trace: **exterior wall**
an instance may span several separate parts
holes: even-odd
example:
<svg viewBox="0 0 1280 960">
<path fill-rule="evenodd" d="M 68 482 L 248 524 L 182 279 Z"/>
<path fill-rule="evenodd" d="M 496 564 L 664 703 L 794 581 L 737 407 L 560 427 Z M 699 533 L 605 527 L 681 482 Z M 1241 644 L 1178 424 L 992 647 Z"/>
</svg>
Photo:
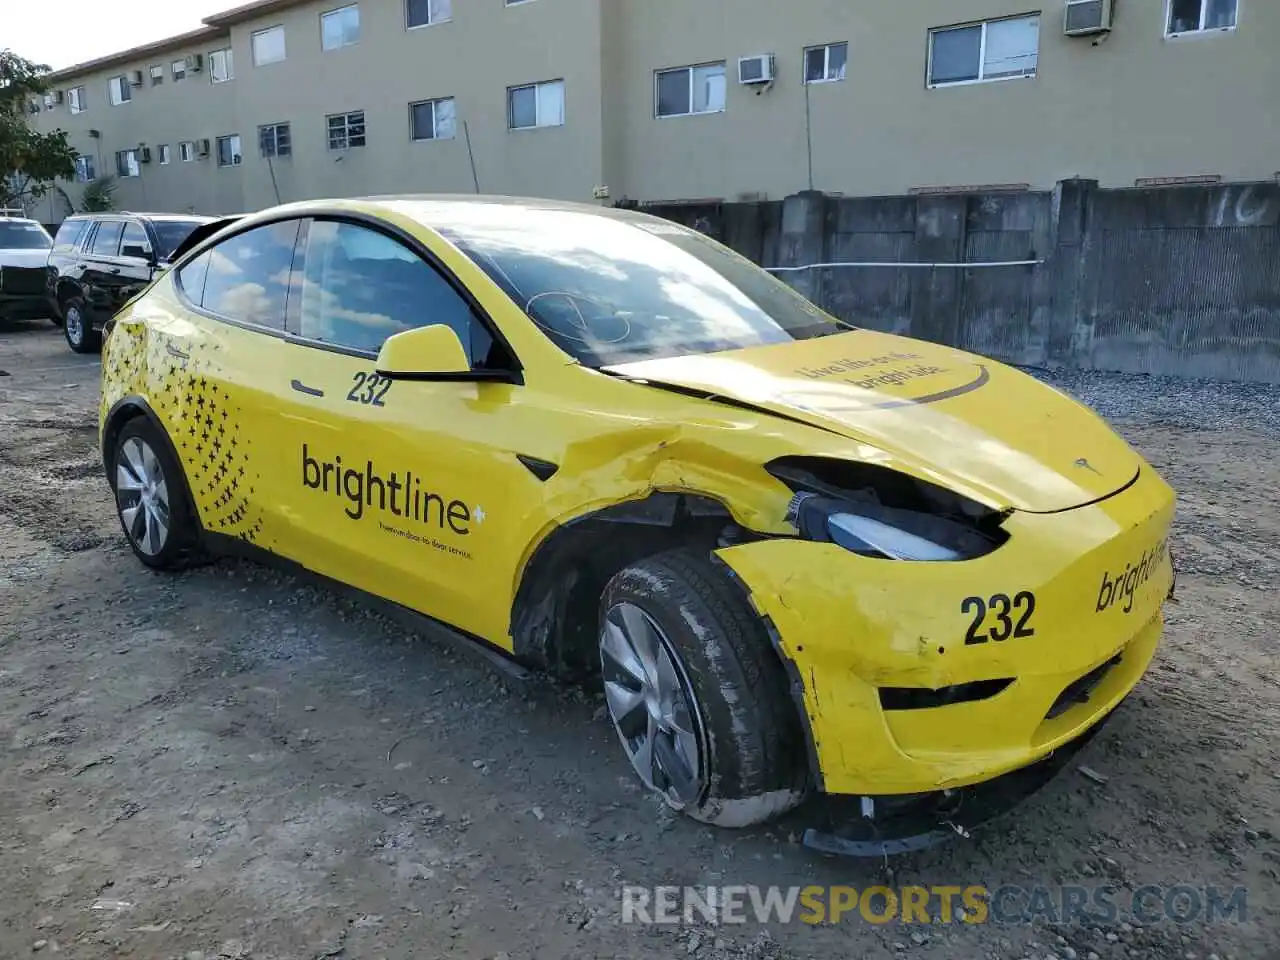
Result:
<svg viewBox="0 0 1280 960">
<path fill-rule="evenodd" d="M 282 201 L 327 195 L 474 190 L 465 123 L 481 192 L 590 200 L 594 186 L 607 185 L 613 198 L 654 201 L 763 195 L 775 199 L 809 188 L 852 196 L 901 195 L 918 187 L 1024 183 L 1042 191 L 1069 177 L 1097 179 L 1104 186 L 1132 186 L 1139 177 L 1218 175 L 1228 182 L 1272 179 L 1280 168 L 1280 2 L 1240 0 L 1239 30 L 1175 39 L 1163 37 L 1166 0 L 1118 0 L 1114 32 L 1099 43 L 1061 36 L 1062 0 L 1042 4 L 1038 77 L 928 90 L 925 79 L 928 28 L 1037 10 L 1023 0 L 904 0 L 875 4 L 793 0 L 538 0 L 509 7 L 500 0 L 455 0 L 453 21 L 406 31 L 403 0 L 360 0 L 361 41 L 347 49 L 321 51 L 319 15 L 342 0 L 320 0 L 224 18 L 235 58 L 235 79 L 214 86 L 207 71 L 174 85 L 166 64 L 190 51 L 207 54 L 223 42 L 212 37 L 117 65 L 54 75 L 59 90 L 84 82 L 91 98 L 88 112 L 72 117 L 65 105 L 40 114 L 38 125 L 68 129 L 74 146 L 97 156 L 99 173 L 114 172 L 114 151 L 141 142 L 171 145 L 173 164 L 144 166 L 142 178 L 120 181 L 120 206 L 206 213 L 245 211 Z M 721 59 L 728 63 L 727 111 L 719 114 L 665 119 L 654 118 L 654 70 Z M 566 126 L 512 132 L 507 129 L 506 87 L 553 78 L 566 80 Z M 410 142 L 409 102 L 444 96 L 456 97 L 459 135 L 452 141 Z M 850 43 L 847 80 L 805 87 L 801 82 L 803 47 L 840 40 Z M 185 165 L 176 159 L 179 140 L 241 136 L 244 164 L 220 170 L 214 156 Z M 365 110 L 369 146 L 338 153 L 326 149 L 325 115 L 356 109 Z M 165 84 L 137 89 L 129 105 L 108 106 L 108 77 L 165 63 Z M 763 93 L 732 83 L 738 56 L 774 53 L 779 80 Z M 278 23 L 286 28 L 287 60 L 259 67 L 252 65 L 250 34 Z M 268 165 L 258 152 L 257 127 L 270 121 L 290 123 L 294 155 Z M 35 211 L 43 220 L 60 221 L 64 204 L 52 197 Z"/>
<path fill-rule="evenodd" d="M 740 0 L 622 0 L 625 148 L 619 190 L 636 199 L 734 198 L 747 191 L 778 198 L 808 187 L 802 48 L 841 40 L 850 43 L 847 80 L 808 86 L 815 189 L 861 196 L 896 194 L 924 186 L 1024 183 L 1042 190 L 1070 176 L 1092 177 L 1106 186 L 1133 186 L 1136 178 L 1216 174 L 1229 181 L 1263 180 L 1280 171 L 1280 2 L 1240 0 L 1239 30 L 1173 39 L 1163 37 L 1166 0 L 1119 0 L 1112 35 L 1098 44 L 1062 35 L 1063 3 L 1014 0 L 894 0 L 890 3 L 752 2 L 749 14 Z M 1005 15 L 1032 13 L 1041 10 L 1038 77 L 931 89 L 926 86 L 928 29 Z M 776 56 L 777 84 L 761 95 L 730 82 L 724 114 L 654 120 L 653 69 L 726 59 L 732 75 L 738 57 L 772 52 Z"/>
</svg>

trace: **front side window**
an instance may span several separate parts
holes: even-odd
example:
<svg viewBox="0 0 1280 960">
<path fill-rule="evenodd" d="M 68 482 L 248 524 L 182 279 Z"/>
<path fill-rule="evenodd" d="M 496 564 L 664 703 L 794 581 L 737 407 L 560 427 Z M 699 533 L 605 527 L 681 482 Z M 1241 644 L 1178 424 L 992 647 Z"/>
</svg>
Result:
<svg viewBox="0 0 1280 960">
<path fill-rule="evenodd" d="M 405 6 L 406 24 L 409 29 L 448 21 L 452 19 L 452 0 L 405 0 Z"/>
<path fill-rule="evenodd" d="M 456 133 L 456 111 L 454 98 L 442 98 L 414 103 L 410 105 L 411 137 L 414 141 L 442 139 L 452 139 Z"/>
<path fill-rule="evenodd" d="M 120 256 L 148 260 L 153 252 L 150 241 L 143 226 L 135 221 L 131 221 L 126 224 L 123 232 L 120 250 Z"/>
<path fill-rule="evenodd" d="M 366 143 L 366 134 L 364 110 L 340 114 L 331 115 L 326 118 L 328 149 L 333 150 L 344 150 L 351 147 L 364 147 Z"/>
<path fill-rule="evenodd" d="M 130 83 L 128 77 L 122 75 L 114 77 L 109 80 L 109 100 L 112 106 L 123 104 L 130 101 L 132 96 Z"/>
<path fill-rule="evenodd" d="M 237 235 L 219 244 L 207 253 L 201 298 L 197 299 L 192 288 L 201 268 L 185 273 L 196 263 L 188 264 L 178 276 L 184 292 L 208 311 L 229 319 L 277 330 L 284 330 L 287 299 L 292 283 L 293 260 L 300 221 L 292 220 L 256 228 Z"/>
<path fill-rule="evenodd" d="M 308 232 L 301 296 L 300 333 L 304 338 L 375 354 L 390 335 L 430 324 L 448 324 L 457 334 L 469 356 L 487 356 L 486 332 L 476 320 L 469 306 L 445 279 L 413 251 L 391 237 L 362 226 L 334 221 L 315 221 Z"/>
<path fill-rule="evenodd" d="M 819 83 L 845 80 L 846 75 L 848 45 L 846 41 L 807 48 L 804 54 L 804 83 Z"/>
<path fill-rule="evenodd" d="M 186 63 L 184 59 L 178 59 L 171 62 L 170 68 L 173 80 L 177 82 L 185 79 L 186 71 Z"/>
<path fill-rule="evenodd" d="M 123 178 L 140 176 L 140 166 L 138 152 L 135 148 L 116 152 L 117 175 Z"/>
<path fill-rule="evenodd" d="M 95 256 L 106 257 L 114 257 L 118 255 L 120 242 L 125 225 L 123 221 L 115 220 L 100 222 L 93 239 L 90 252 Z"/>
<path fill-rule="evenodd" d="M 721 62 L 658 71 L 655 76 L 656 116 L 661 117 L 670 117 L 724 112 L 726 99 L 726 86 L 725 63 Z"/>
<path fill-rule="evenodd" d="M 77 182 L 86 183 L 96 179 L 96 173 L 95 158 L 91 155 L 80 155 L 75 160 L 75 178 Z"/>
<path fill-rule="evenodd" d="M 1169 0 L 1167 35 L 1175 35 L 1214 30 L 1232 29 L 1236 27 L 1238 14 L 1238 0 Z"/>
<path fill-rule="evenodd" d="M 991 21 L 965 26 L 937 29 L 930 32 L 928 84 L 934 86 L 1018 78 L 1034 78 L 1037 72 L 1040 17 L 1035 15 Z"/>
<path fill-rule="evenodd" d="M 68 90 L 68 100 L 70 112 L 74 114 L 84 113 L 87 109 L 87 103 L 85 87 L 79 86 Z"/>
<path fill-rule="evenodd" d="M 291 155 L 291 137 L 289 124 L 285 123 L 264 125 L 259 128 L 259 141 L 261 156 L 266 157 L 281 157 Z"/>
<path fill-rule="evenodd" d="M 232 51 L 230 47 L 210 52 L 208 59 L 211 83 L 219 83 L 228 81 L 234 78 L 234 67 Z"/>
<path fill-rule="evenodd" d="M 0 249 L 16 249 L 49 250 L 53 245 L 53 240 L 39 223 L 22 220 L 0 219 Z"/>
<path fill-rule="evenodd" d="M 508 88 L 509 128 L 514 130 L 565 125 L 564 80 L 556 80 Z"/>
<path fill-rule="evenodd" d="M 283 26 L 275 26 L 267 29 L 255 32 L 251 36 L 251 44 L 254 66 L 260 66 L 285 60 L 286 54 L 285 34 Z"/>
<path fill-rule="evenodd" d="M 217 152 L 217 162 L 219 167 L 223 167 L 239 165 L 242 161 L 241 146 L 241 139 L 237 134 L 218 137 L 216 142 Z"/>
<path fill-rule="evenodd" d="M 645 359 L 709 353 L 811 338 L 847 329 L 781 281 L 699 233 L 679 225 L 638 220 L 631 222 L 571 211 L 524 209 L 441 202 L 432 204 L 432 225 L 490 276 L 552 342 L 585 365 L 596 367 Z"/>
<path fill-rule="evenodd" d="M 358 5 L 353 4 L 342 8 L 321 14 L 322 46 L 324 50 L 334 50 L 357 43 L 360 38 L 360 21 Z"/>
</svg>

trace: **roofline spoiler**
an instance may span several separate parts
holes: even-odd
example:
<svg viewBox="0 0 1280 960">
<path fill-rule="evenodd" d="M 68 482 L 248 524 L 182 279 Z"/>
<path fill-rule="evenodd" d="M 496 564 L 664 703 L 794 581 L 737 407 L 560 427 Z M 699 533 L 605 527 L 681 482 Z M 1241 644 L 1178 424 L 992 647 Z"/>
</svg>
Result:
<svg viewBox="0 0 1280 960">
<path fill-rule="evenodd" d="M 240 214 L 222 217 L 197 226 L 174 250 L 167 259 L 170 263 L 175 262 L 182 256 L 209 237 L 242 219 L 244 215 Z"/>
</svg>

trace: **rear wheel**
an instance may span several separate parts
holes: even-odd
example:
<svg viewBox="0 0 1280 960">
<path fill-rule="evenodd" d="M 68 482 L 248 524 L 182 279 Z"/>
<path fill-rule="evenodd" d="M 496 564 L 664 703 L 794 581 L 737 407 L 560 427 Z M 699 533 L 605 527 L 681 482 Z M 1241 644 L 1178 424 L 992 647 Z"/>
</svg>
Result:
<svg viewBox="0 0 1280 960">
<path fill-rule="evenodd" d="M 101 334 L 93 329 L 88 311 L 82 297 L 71 297 L 63 304 L 63 323 L 64 335 L 70 348 L 77 353 L 84 354 L 96 352 L 101 348 Z"/>
<path fill-rule="evenodd" d="M 198 528 L 190 507 L 184 474 L 160 432 L 145 417 L 136 417 L 124 425 L 117 439 L 110 474 L 121 526 L 136 556 L 147 566 L 158 569 L 181 569 L 189 565 L 198 548 Z"/>
<path fill-rule="evenodd" d="M 627 756 L 640 779 L 673 807 L 702 822 L 728 827 L 743 827 L 772 820 L 802 801 L 807 784 L 803 744 L 786 677 L 763 626 L 739 590 L 705 552 L 682 549 L 647 558 L 625 568 L 610 581 L 601 600 L 599 645 L 607 706 Z"/>
</svg>

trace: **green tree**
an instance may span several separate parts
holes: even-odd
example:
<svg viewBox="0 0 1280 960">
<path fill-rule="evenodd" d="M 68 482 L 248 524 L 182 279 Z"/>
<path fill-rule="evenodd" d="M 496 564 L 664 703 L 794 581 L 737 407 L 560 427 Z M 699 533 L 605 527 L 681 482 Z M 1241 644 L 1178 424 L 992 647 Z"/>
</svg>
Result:
<svg viewBox="0 0 1280 960">
<path fill-rule="evenodd" d="M 75 174 L 75 152 L 68 143 L 66 133 L 60 130 L 45 134 L 34 131 L 28 120 L 30 103 L 39 102 L 48 87 L 44 78 L 49 72 L 49 66 L 32 63 L 7 49 L 0 49 L 0 206 L 11 206 L 29 199 L 38 199 L 47 193 L 58 178 L 69 179 Z"/>
</svg>

